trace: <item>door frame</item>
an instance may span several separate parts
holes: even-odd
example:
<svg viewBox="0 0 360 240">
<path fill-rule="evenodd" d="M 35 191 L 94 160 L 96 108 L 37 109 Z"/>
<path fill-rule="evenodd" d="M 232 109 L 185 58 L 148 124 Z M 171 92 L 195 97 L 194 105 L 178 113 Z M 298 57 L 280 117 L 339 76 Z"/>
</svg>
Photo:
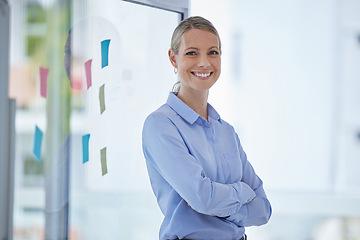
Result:
<svg viewBox="0 0 360 240">
<path fill-rule="evenodd" d="M 181 16 L 181 21 L 189 16 L 189 0 L 124 0 L 122 1 L 143 5 L 160 9 L 175 12 L 180 14 Z"/>
</svg>

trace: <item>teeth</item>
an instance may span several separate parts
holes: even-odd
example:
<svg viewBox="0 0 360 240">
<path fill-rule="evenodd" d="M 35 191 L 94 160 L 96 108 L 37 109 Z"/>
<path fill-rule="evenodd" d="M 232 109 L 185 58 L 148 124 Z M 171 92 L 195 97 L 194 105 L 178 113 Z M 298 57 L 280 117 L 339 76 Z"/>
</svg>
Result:
<svg viewBox="0 0 360 240">
<path fill-rule="evenodd" d="M 195 73 L 196 76 L 203 77 L 204 78 L 210 76 L 210 73 Z"/>
</svg>

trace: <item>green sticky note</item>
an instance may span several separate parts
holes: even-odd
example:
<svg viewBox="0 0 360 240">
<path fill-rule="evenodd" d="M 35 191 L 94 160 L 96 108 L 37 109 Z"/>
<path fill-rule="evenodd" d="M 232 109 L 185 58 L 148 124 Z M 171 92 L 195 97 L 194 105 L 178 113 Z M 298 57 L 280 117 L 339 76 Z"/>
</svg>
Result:
<svg viewBox="0 0 360 240">
<path fill-rule="evenodd" d="M 107 174 L 108 171 L 107 170 L 106 155 L 106 147 L 105 147 L 101 149 L 101 163 L 102 171 L 102 175 L 103 177 L 106 173 Z"/>
<path fill-rule="evenodd" d="M 105 110 L 105 101 L 104 90 L 105 84 L 104 84 L 100 87 L 99 92 L 99 97 L 100 105 L 100 109 L 101 115 Z"/>
</svg>

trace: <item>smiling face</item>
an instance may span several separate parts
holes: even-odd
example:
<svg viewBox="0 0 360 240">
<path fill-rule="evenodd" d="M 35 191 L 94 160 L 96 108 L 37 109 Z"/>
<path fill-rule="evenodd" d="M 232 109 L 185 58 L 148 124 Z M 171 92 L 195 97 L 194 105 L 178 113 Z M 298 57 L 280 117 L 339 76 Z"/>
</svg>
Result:
<svg viewBox="0 0 360 240">
<path fill-rule="evenodd" d="M 187 91 L 198 92 L 207 92 L 219 77 L 221 70 L 221 54 L 218 37 L 210 31 L 198 29 L 192 29 L 185 32 L 182 36 L 178 52 L 176 55 L 172 49 L 169 50 L 169 57 L 174 68 L 177 68 L 181 84 L 181 92 Z"/>
</svg>

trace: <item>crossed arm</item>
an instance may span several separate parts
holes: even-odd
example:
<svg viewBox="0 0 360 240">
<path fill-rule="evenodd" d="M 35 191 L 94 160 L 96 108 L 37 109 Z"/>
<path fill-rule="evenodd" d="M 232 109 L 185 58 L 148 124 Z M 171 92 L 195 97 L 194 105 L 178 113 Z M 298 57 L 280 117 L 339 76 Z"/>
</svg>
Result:
<svg viewBox="0 0 360 240">
<path fill-rule="evenodd" d="M 205 175 L 204 170 L 196 159 L 190 154 L 188 149 L 176 127 L 168 118 L 164 116 L 155 118 L 150 116 L 146 121 L 143 132 L 143 148 L 146 159 L 186 202 L 190 205 L 193 210 L 203 214 L 220 217 L 232 222 L 239 226 L 249 226 L 265 224 L 269 220 L 271 213 L 271 207 L 263 189 L 262 182 L 246 159 L 246 156 L 241 147 L 240 156 L 243 160 L 243 172 L 247 173 L 243 178 L 230 184 L 225 184 L 213 181 Z"/>
</svg>

